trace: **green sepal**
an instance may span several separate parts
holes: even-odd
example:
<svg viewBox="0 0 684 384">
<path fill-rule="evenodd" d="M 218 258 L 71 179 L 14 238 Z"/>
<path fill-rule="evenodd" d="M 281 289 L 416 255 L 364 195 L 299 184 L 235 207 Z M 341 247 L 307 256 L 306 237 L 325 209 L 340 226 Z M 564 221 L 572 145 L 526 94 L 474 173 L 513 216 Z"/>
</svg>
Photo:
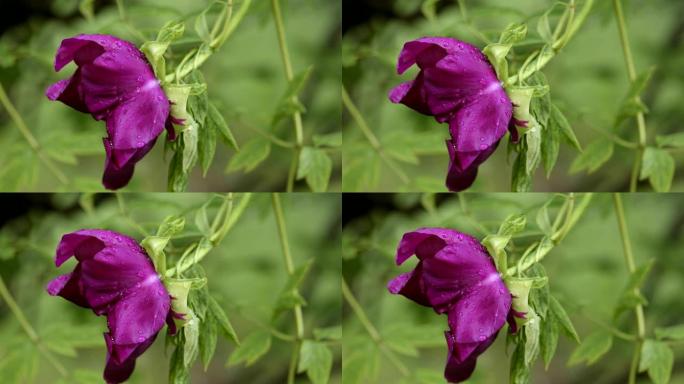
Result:
<svg viewBox="0 0 684 384">
<path fill-rule="evenodd" d="M 535 279 L 529 278 L 524 278 L 506 277 L 504 281 L 512 296 L 512 302 L 511 306 L 516 312 L 527 313 L 531 311 L 528 300 L 530 291 L 535 283 Z M 516 323 L 519 325 L 523 325 L 530 319 L 526 318 L 521 318 L 515 317 Z"/>
<path fill-rule="evenodd" d="M 498 78 L 503 82 L 507 81 L 508 77 L 508 63 L 506 57 L 512 46 L 512 44 L 493 43 L 486 46 L 483 50 L 483 52 L 487 57 L 494 68 L 496 72 Z"/>
<path fill-rule="evenodd" d="M 188 305 L 188 297 L 190 290 L 193 285 L 193 281 L 185 279 L 175 279 L 167 278 L 164 282 L 164 284 L 171 297 L 171 308 L 174 312 L 183 316 L 182 320 L 174 317 L 174 322 L 177 328 L 181 328 L 194 317 L 194 315 Z"/>
</svg>

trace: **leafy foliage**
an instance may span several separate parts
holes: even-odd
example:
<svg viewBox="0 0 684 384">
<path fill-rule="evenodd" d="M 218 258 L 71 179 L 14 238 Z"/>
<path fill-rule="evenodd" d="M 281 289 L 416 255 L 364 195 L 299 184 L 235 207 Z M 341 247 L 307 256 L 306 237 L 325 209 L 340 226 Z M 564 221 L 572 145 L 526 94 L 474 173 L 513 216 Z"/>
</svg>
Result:
<svg viewBox="0 0 684 384">
<path fill-rule="evenodd" d="M 515 87 L 537 87 L 549 90 L 532 97 L 530 111 L 541 129 L 532 129 L 514 146 L 505 137 L 499 148 L 480 168 L 472 191 L 538 190 L 543 191 L 623 191 L 629 183 L 638 142 L 638 129 L 634 113 L 646 110 L 646 146 L 664 148 L 677 166 L 682 160 L 676 134 L 681 129 L 676 122 L 684 117 L 677 107 L 683 80 L 676 70 L 684 52 L 678 42 L 680 5 L 664 0 L 659 0 L 639 9 L 623 2 L 632 55 L 637 67 L 637 80 L 628 81 L 611 2 L 595 1 L 583 24 L 567 27 L 568 18 L 562 16 L 572 10 L 574 21 L 583 17 L 585 0 L 556 2 L 517 1 L 514 6 L 503 0 L 458 2 L 406 0 L 380 4 L 376 2 L 370 7 L 378 17 L 369 17 L 367 22 L 351 25 L 345 32 L 342 53 L 345 87 L 384 150 L 389 147 L 393 136 L 404 137 L 410 143 L 401 150 L 408 162 L 397 159 L 396 165 L 408 176 L 405 182 L 370 144 L 351 116 L 344 120 L 344 189 L 351 191 L 443 191 L 448 158 L 443 144 L 448 132 L 431 118 L 387 101 L 387 92 L 396 84 L 414 78 L 416 71 L 409 71 L 399 79 L 395 70 L 397 56 L 405 42 L 423 36 L 441 36 L 452 37 L 501 54 L 510 45 L 505 57 L 493 61 L 500 74 L 506 65 L 508 89 Z M 675 171 L 670 189 L 681 190 L 681 183 Z M 667 163 L 655 178 L 665 179 L 670 169 Z M 522 83 L 514 79 L 521 73 L 529 77 Z M 502 177 L 502 170 L 511 170 L 512 177 Z M 545 178 L 535 169 L 544 167 Z M 566 31 L 573 36 L 568 41 L 563 36 Z M 650 189 L 645 182 L 638 188 Z M 662 182 L 657 187 L 666 187 L 668 183 Z M 561 143 L 569 143 L 569 151 Z"/>
<path fill-rule="evenodd" d="M 680 355 L 674 344 L 684 336 L 681 326 L 683 319 L 677 291 L 668 293 L 671 284 L 681 288 L 680 272 L 675 270 L 683 244 L 680 240 L 665 240 L 663 233 L 681 231 L 680 212 L 671 211 L 682 203 L 681 197 L 646 194 L 624 197 L 630 232 L 633 236 L 633 252 L 637 260 L 635 272 L 626 275 L 619 232 L 608 196 L 596 195 L 592 197 L 543 194 L 402 194 L 392 195 L 354 195 L 346 198 L 345 205 L 359 207 L 347 219 L 343 233 L 343 270 L 345 278 L 365 312 L 371 325 L 377 329 L 380 344 L 351 308 L 344 311 L 343 382 L 354 383 L 389 381 L 412 383 L 442 383 L 446 350 L 444 317 L 436 316 L 433 311 L 403 298 L 387 294 L 385 285 L 392 276 L 413 269 L 414 263 L 396 268 L 394 261 L 397 244 L 404 233 L 420 227 L 446 227 L 473 234 L 485 244 L 500 271 L 506 271 L 505 280 L 516 298 L 516 305 L 527 305 L 526 319 L 518 319 L 518 332 L 511 335 L 504 326 L 495 343 L 478 358 L 477 367 L 470 380 L 476 383 L 501 382 L 528 383 L 562 377 L 569 383 L 593 381 L 598 370 L 607 382 L 624 381 L 632 360 L 634 323 L 633 307 L 616 318 L 614 314 L 623 297 L 638 286 L 644 297 L 648 296 L 646 338 L 672 348 L 675 363 L 670 375 L 667 351 L 653 363 L 654 374 L 664 378 L 666 371 L 674 384 L 682 376 L 677 367 Z"/>
<path fill-rule="evenodd" d="M 325 345 L 331 356 L 325 379 L 317 364 L 305 363 L 297 380 L 307 382 L 307 374 L 318 382 L 339 382 L 339 344 L 341 338 L 339 284 L 339 238 L 334 235 L 340 213 L 339 197 L 331 195 L 282 195 L 283 207 L 295 263 L 310 271 L 289 282 L 282 261 L 279 239 L 269 205 L 269 195 L 162 194 L 80 195 L 59 194 L 54 195 L 7 195 L 4 202 L 20 207 L 19 215 L 6 221 L 0 232 L 0 238 L 9 239 L 12 252 L 0 261 L 0 275 L 38 335 L 39 349 L 31 341 L 10 310 L 0 311 L 0 380 L 4 383 L 46 382 L 77 383 L 100 382 L 106 353 L 102 334 L 106 329 L 105 321 L 91 312 L 45 293 L 44 286 L 56 273 L 53 259 L 56 245 L 63 234 L 81 228 L 107 228 L 131 235 L 143 244 L 159 272 L 164 271 L 164 282 L 174 296 L 174 309 L 182 310 L 185 316 L 177 321 L 178 333 L 172 336 L 163 328 L 155 344 L 138 359 L 131 383 L 165 381 L 164 367 L 168 366 L 169 383 L 186 383 L 206 377 L 221 377 L 240 382 L 286 382 L 295 328 L 292 316 L 274 316 L 279 291 L 288 292 L 295 287 L 306 304 L 304 308 L 305 328 L 304 341 Z M 241 354 L 251 363 L 249 367 L 239 364 L 224 366 L 224 362 Z M 44 353 L 49 353 L 70 375 L 63 378 Z M 264 335 L 257 344 L 253 335 Z M 1 296 L 0 305 L 5 310 L 5 298 Z"/>
<path fill-rule="evenodd" d="M 131 41 L 143 50 L 164 86 L 175 85 L 192 87 L 186 108 L 182 108 L 186 123 L 176 125 L 177 139 L 171 143 L 163 133 L 157 145 L 136 168 L 136 174 L 126 189 L 133 191 L 191 190 L 283 190 L 294 150 L 288 146 L 276 148 L 245 174 L 227 166 L 244 145 L 259 137 L 283 144 L 295 141 L 289 118 L 272 125 L 275 114 L 290 117 L 291 110 L 281 111 L 279 94 L 289 88 L 284 78 L 270 5 L 259 1 L 234 0 L 231 20 L 224 25 L 227 2 L 208 1 L 161 4 L 156 0 L 123 1 L 121 13 L 113 1 L 98 7 L 90 1 L 71 1 L 54 1 L 75 6 L 44 10 L 27 21 L 5 31 L 0 39 L 0 82 L 39 145 L 39 154 L 33 151 L 18 129 L 15 121 L 3 112 L 0 117 L 2 152 L 0 159 L 0 190 L 102 191 L 101 180 L 104 155 L 101 138 L 104 134 L 103 123 L 44 98 L 46 86 L 65 76 L 53 70 L 54 53 L 62 39 L 81 33 L 107 33 Z M 311 137 L 339 133 L 339 110 L 339 40 L 335 34 L 342 16 L 338 5 L 331 3 L 312 3 L 302 0 L 282 2 L 287 39 L 296 70 L 314 66 L 307 83 L 294 90 L 301 105 L 306 105 L 304 145 L 313 146 Z M 338 189 L 339 150 L 330 147 L 327 152 L 332 164 L 326 183 L 329 189 Z M 48 162 L 66 177 L 62 181 L 51 172 Z M 219 49 L 217 43 L 225 30 L 230 36 Z M 308 189 L 303 181 L 296 188 Z M 254 49 L 254 41 L 259 41 L 259 49 Z"/>
</svg>

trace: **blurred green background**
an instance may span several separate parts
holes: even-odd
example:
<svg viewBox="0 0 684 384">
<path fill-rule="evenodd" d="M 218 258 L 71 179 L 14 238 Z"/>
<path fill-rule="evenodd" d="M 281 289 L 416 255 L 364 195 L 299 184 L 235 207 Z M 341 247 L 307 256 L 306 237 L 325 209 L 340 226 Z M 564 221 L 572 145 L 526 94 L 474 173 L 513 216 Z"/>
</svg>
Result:
<svg viewBox="0 0 684 384">
<path fill-rule="evenodd" d="M 418 305 L 402 296 L 389 294 L 385 286 L 391 278 L 414 267 L 417 259 L 412 258 L 399 269 L 394 262 L 396 248 L 403 234 L 421 227 L 437 226 L 451 228 L 474 235 L 481 240 L 484 236 L 483 230 L 493 234 L 508 214 L 526 213 L 528 222 L 523 238 L 515 240 L 513 249 L 525 249 L 524 245 L 538 238 L 541 232 L 535 223 L 536 211 L 553 195 L 547 194 L 466 194 L 459 195 L 379 194 L 367 195 L 361 194 L 345 195 L 345 212 L 343 232 L 343 276 L 386 344 L 412 373 L 416 374 L 420 383 L 444 383 L 443 372 L 447 351 L 443 333 L 447 328 L 446 316 L 436 315 L 432 309 Z M 564 240 L 550 252 L 542 262 L 548 274 L 551 292 L 565 307 L 582 340 L 592 332 L 602 329 L 595 321 L 611 324 L 614 309 L 628 280 L 612 199 L 609 194 L 596 194 L 582 217 Z M 647 334 L 652 334 L 654 328 L 684 323 L 684 305 L 680 297 L 684 287 L 684 196 L 673 194 L 622 195 L 628 226 L 637 267 L 653 257 L 655 264 L 642 290 L 648 301 L 645 311 Z M 556 354 L 547 371 L 537 361 L 531 381 L 536 384 L 618 384 L 626 383 L 633 346 L 615 337 L 612 349 L 592 366 L 579 365 L 566 366 L 570 355 L 578 344 L 561 336 Z M 380 354 L 349 307 L 345 306 L 343 314 L 344 341 L 343 345 L 344 383 L 399 382 L 402 377 L 385 356 Z M 505 327 L 493 345 L 480 357 L 470 383 L 508 383 L 509 353 L 505 353 Z M 684 383 L 684 345 L 673 345 L 675 360 L 671 383 Z M 634 317 L 632 312 L 621 316 L 616 326 L 629 333 L 634 333 Z M 638 383 L 650 383 L 645 373 L 638 377 Z"/>
<path fill-rule="evenodd" d="M 88 21 L 79 11 L 80 0 L 31 1 L 17 1 L 0 20 L 0 81 L 47 155 L 71 180 L 65 187 L 48 171 L 31 150 L 4 109 L 0 107 L 0 191 L 103 191 L 100 181 L 104 162 L 104 150 L 101 139 L 105 134 L 105 125 L 58 102 L 50 102 L 43 94 L 48 85 L 73 73 L 73 63 L 56 74 L 52 65 L 57 48 L 63 39 L 82 33 L 104 33 L 116 35 L 140 46 L 143 42 L 138 32 L 150 40 L 154 39 L 160 27 L 169 20 L 187 19 L 185 36 L 171 48 L 175 55 L 198 46 L 200 41 L 194 29 L 195 17 L 213 1 L 123 0 L 127 23 L 122 22 L 114 1 L 94 1 L 94 17 Z M 201 68 L 206 80 L 210 99 L 214 102 L 232 130 L 240 145 L 259 135 L 254 129 L 272 133 L 291 142 L 294 136 L 291 120 L 287 119 L 271 130 L 271 119 L 287 86 L 269 1 L 257 0 L 232 36 Z M 288 0 L 281 2 L 291 59 L 296 74 L 313 65 L 313 75 L 299 96 L 307 111 L 304 115 L 304 136 L 308 143 L 312 135 L 339 132 L 340 108 L 340 34 L 341 4 L 337 1 Z M 236 172 L 225 174 L 226 165 L 235 152 L 219 143 L 215 161 L 205 179 L 197 168 L 190 179 L 188 191 L 284 191 L 291 151 L 274 145 L 270 157 L 250 173 Z M 153 150 L 137 165 L 135 174 L 127 189 L 134 191 L 165 191 L 168 160 L 163 159 L 163 134 Z M 333 152 L 334 169 L 330 189 L 339 189 L 339 152 Z M 300 183 L 297 188 L 306 189 L 305 183 Z"/>
<path fill-rule="evenodd" d="M 54 253 L 61 235 L 82 228 L 102 228 L 116 230 L 140 240 L 145 236 L 136 227 L 152 233 L 167 214 L 186 216 L 185 240 L 173 240 L 175 246 L 201 236 L 194 224 L 194 213 L 211 196 L 207 194 L 123 194 L 124 212 L 114 195 L 94 195 L 94 206 L 85 212 L 79 201 L 88 206 L 87 199 L 75 194 L 39 195 L 1 195 L 0 202 L 8 209 L 3 212 L 0 233 L 0 275 L 47 347 L 75 377 L 69 383 L 100 383 L 106 352 L 102 334 L 106 329 L 106 320 L 59 297 L 50 297 L 43 289 L 49 280 L 73 269 L 73 260 L 58 269 L 54 267 Z M 209 290 L 227 313 L 240 339 L 270 323 L 273 307 L 287 279 L 269 194 L 255 194 L 243 215 L 219 246 L 201 262 L 207 275 Z M 340 325 L 341 308 L 340 285 L 340 197 L 333 194 L 294 194 L 281 196 L 290 245 L 296 267 L 308 260 L 314 260 L 313 268 L 299 289 L 308 304 L 303 308 L 305 335 L 310 338 L 314 329 Z M 207 372 L 203 372 L 201 364 L 197 361 L 192 372 L 192 383 L 248 383 L 265 384 L 285 382 L 292 349 L 292 344 L 273 337 L 271 350 L 250 367 L 224 365 L 235 346 L 220 337 L 215 356 Z M 55 383 L 59 376 L 54 368 L 40 355 L 21 329 L 4 301 L 0 301 L 0 383 Z M 129 383 L 167 383 L 169 354 L 164 351 L 165 327 L 153 345 L 139 360 Z M 280 316 L 272 326 L 289 335 L 294 332 L 293 316 L 289 312 Z M 329 345 L 335 355 L 331 383 L 340 383 L 340 346 L 334 343 Z M 220 198 L 208 209 L 211 216 L 218 209 Z M 309 383 L 305 374 L 297 375 L 297 383 Z"/>
<path fill-rule="evenodd" d="M 416 76 L 416 68 L 399 77 L 394 68 L 403 43 L 424 36 L 449 36 L 469 42 L 483 48 L 483 44 L 464 21 L 455 0 L 438 0 L 435 20 L 428 20 L 421 11 L 422 0 L 344 0 L 343 73 L 344 85 L 387 152 L 409 176 L 413 185 L 407 186 L 377 157 L 353 121 L 344 115 L 344 191 L 394 191 L 409 190 L 443 191 L 448 162 L 444 141 L 448 134 L 447 127 L 402 105 L 394 105 L 388 101 L 387 94 L 392 87 Z M 585 24 L 562 51 L 543 70 L 550 84 L 552 100 L 567 117 L 583 147 L 602 137 L 595 129 L 610 131 L 629 84 L 611 1 L 597 0 Z M 656 67 L 655 76 L 643 94 L 643 100 L 650 110 L 646 117 L 648 142 L 652 144 L 655 136 L 681 131 L 684 111 L 681 107 L 684 96 L 684 73 L 681 69 L 684 59 L 684 2 L 675 0 L 634 1 L 622 0 L 636 68 L 639 73 L 652 66 Z M 556 167 L 548 181 L 539 170 L 533 186 L 534 191 L 626 191 L 634 153 L 616 145 L 613 158 L 593 174 L 569 174 L 570 165 L 579 153 L 563 143 Z M 540 41 L 536 29 L 538 17 L 555 3 L 549 0 L 466 0 L 468 15 L 475 28 L 494 41 L 509 22 L 528 22 L 528 41 Z M 482 166 L 471 191 L 509 191 L 512 160 L 507 160 L 506 145 L 503 141 L 493 156 Z M 618 133 L 626 139 L 636 140 L 636 125 L 632 118 Z M 672 191 L 684 190 L 684 180 L 681 168 L 675 175 Z M 678 165 L 684 161 L 684 155 L 681 151 L 672 153 Z M 641 187 L 649 191 L 647 183 L 642 182 Z M 519 54 L 524 48 L 515 48 Z"/>
</svg>

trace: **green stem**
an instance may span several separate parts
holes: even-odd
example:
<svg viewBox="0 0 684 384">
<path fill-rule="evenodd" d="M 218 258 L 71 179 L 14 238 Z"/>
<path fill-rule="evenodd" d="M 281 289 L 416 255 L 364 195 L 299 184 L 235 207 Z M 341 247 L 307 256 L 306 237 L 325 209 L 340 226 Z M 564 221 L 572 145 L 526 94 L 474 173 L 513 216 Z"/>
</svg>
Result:
<svg viewBox="0 0 684 384">
<path fill-rule="evenodd" d="M 401 180 L 404 184 L 408 184 L 410 180 L 406 174 L 402 171 L 400 167 L 393 162 L 384 151 L 381 144 L 368 125 L 362 115 L 351 99 L 344 86 L 342 88 L 342 100 L 344 105 L 372 147 L 380 157 L 387 165 Z"/>
<path fill-rule="evenodd" d="M 536 72 L 540 70 L 552 60 L 558 53 L 573 37 L 585 21 L 593 5 L 593 0 L 586 0 L 583 5 L 581 10 L 575 15 L 574 5 L 565 11 L 575 16 L 573 20 L 569 20 L 564 34 L 551 45 L 551 54 L 547 54 L 536 60 L 535 64 L 530 66 L 526 66 L 523 71 L 509 77 L 504 83 L 508 85 L 513 85 L 519 82 L 522 82 Z M 541 54 L 542 50 L 537 50 L 530 55 L 530 57 L 536 56 Z"/>
<path fill-rule="evenodd" d="M 624 258 L 630 277 L 634 272 L 636 267 L 626 222 L 623 205 L 620 194 L 614 193 L 613 195 L 614 207 L 618 223 L 618 226 L 622 242 Z M 629 374 L 629 384 L 635 384 L 636 378 L 640 355 L 641 346 L 645 336 L 645 318 L 642 304 L 637 304 L 635 308 L 635 315 L 637 328 L 632 362 L 631 362 Z M 640 294 L 639 288 L 633 289 L 637 295 Z"/>
<path fill-rule="evenodd" d="M 185 258 L 192 252 L 196 252 L 200 244 L 199 242 L 192 244 L 186 248 L 180 259 L 174 267 L 166 270 L 163 276 L 168 277 L 179 276 L 194 265 L 202 261 L 212 250 L 218 246 L 236 223 L 243 213 L 251 200 L 251 193 L 244 193 L 235 209 L 232 208 L 233 201 L 232 193 L 227 195 L 211 227 L 213 233 L 209 238 L 211 248 L 197 256 L 190 258 Z M 220 227 L 214 232 L 217 220 L 221 223 Z"/>
<path fill-rule="evenodd" d="M 244 0 L 239 10 L 232 16 L 232 0 L 226 2 L 226 16 L 221 34 L 207 45 L 203 45 L 207 48 L 202 50 L 194 49 L 185 56 L 174 72 L 167 75 L 164 79 L 164 83 L 169 84 L 182 79 L 190 73 L 203 65 L 225 42 L 234 31 L 244 18 L 251 4 L 251 0 Z"/>
<path fill-rule="evenodd" d="M 403 376 L 408 377 L 412 375 L 408 369 L 401 361 L 384 343 L 380 334 L 368 318 L 365 312 L 357 300 L 354 296 L 344 278 L 342 278 L 342 292 L 345 299 L 364 328 L 369 335 L 372 341 L 377 345 L 380 350 L 397 369 Z"/>
<path fill-rule="evenodd" d="M 40 338 L 29 322 L 21 309 L 12 296 L 4 282 L 2 276 L 0 276 L 0 296 L 6 303 L 21 327 L 28 337 L 38 350 L 54 367 L 63 378 L 69 377 L 68 371 L 65 368 L 52 354 L 45 346 L 40 339 Z"/>
<path fill-rule="evenodd" d="M 295 269 L 293 259 L 291 254 L 285 221 L 279 195 L 276 192 L 271 194 L 273 210 L 277 226 L 280 242 L 283 254 L 285 267 L 288 275 L 293 276 Z M 301 341 L 304 337 L 304 328 L 302 310 L 301 305 L 296 304 L 293 311 L 295 320 L 296 332 L 296 340 L 294 344 L 293 351 L 288 372 L 288 384 L 293 384 L 295 380 L 297 361 L 299 354 L 299 350 L 301 346 Z"/>
<path fill-rule="evenodd" d="M 286 76 L 288 82 L 292 81 L 294 77 L 294 73 L 287 44 L 286 35 L 279 0 L 271 0 L 271 4 L 272 12 L 276 28 L 281 56 Z M 304 143 L 303 132 L 303 126 L 301 114 L 298 110 L 293 115 L 293 120 L 295 131 L 295 147 L 293 150 L 293 156 L 287 183 L 287 192 L 292 192 L 301 149 Z M 295 103 L 298 97 L 295 96 Z"/>
<path fill-rule="evenodd" d="M 33 151 L 38 157 L 61 183 L 65 185 L 69 184 L 69 180 L 49 158 L 43 153 L 41 145 L 39 143 L 28 128 L 23 119 L 10 100 L 1 83 L 0 84 L 0 101 L 23 136 Z"/>
<path fill-rule="evenodd" d="M 631 50 L 625 20 L 622 6 L 620 0 L 613 0 L 613 4 L 615 15 L 617 21 L 621 44 L 627 69 L 629 79 L 632 84 L 636 80 L 637 75 Z M 635 192 L 637 189 L 638 178 L 644 151 L 647 143 L 645 117 L 643 112 L 638 112 L 636 117 L 638 132 L 638 146 L 635 151 L 635 158 L 630 178 L 630 192 Z"/>
<path fill-rule="evenodd" d="M 568 197 L 566 203 L 566 208 L 562 210 L 565 216 L 565 221 L 562 228 L 550 238 L 554 246 L 557 246 L 567 235 L 574 226 L 585 211 L 583 208 L 580 212 L 580 216 L 575 217 L 575 212 L 574 208 L 575 196 L 571 193 Z M 511 267 L 506 270 L 506 275 L 511 276 L 522 273 L 543 259 L 551 251 L 550 248 L 547 252 L 536 255 L 534 258 L 527 258 L 524 263 L 519 263 L 518 265 Z M 537 252 L 533 247 L 539 246 L 539 240 L 527 249 L 532 249 L 531 252 Z M 591 197 L 585 195 L 585 199 Z"/>
</svg>

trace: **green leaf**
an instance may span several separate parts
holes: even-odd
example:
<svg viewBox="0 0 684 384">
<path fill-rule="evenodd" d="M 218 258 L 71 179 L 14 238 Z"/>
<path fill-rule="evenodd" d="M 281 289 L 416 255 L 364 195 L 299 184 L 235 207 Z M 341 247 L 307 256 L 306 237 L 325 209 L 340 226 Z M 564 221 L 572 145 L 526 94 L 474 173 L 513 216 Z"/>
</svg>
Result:
<svg viewBox="0 0 684 384">
<path fill-rule="evenodd" d="M 313 384 L 324 384 L 328 383 L 333 361 L 333 355 L 327 345 L 323 343 L 307 340 L 305 340 L 302 344 L 300 351 L 299 362 L 297 371 L 300 373 L 306 371 L 307 375 Z"/>
<path fill-rule="evenodd" d="M 288 116 L 292 115 L 297 112 L 304 112 L 306 109 L 299 101 L 297 96 L 302 90 L 310 77 L 313 67 L 311 66 L 306 69 L 295 76 L 290 82 L 285 92 L 282 96 L 279 104 L 276 109 L 271 125 L 274 126 L 278 124 L 281 120 Z"/>
<path fill-rule="evenodd" d="M 684 340 L 684 324 L 680 324 L 675 326 L 665 327 L 659 327 L 655 329 L 655 334 L 658 339 L 683 340 Z"/>
<path fill-rule="evenodd" d="M 311 259 L 306 262 L 294 270 L 293 274 L 289 277 L 275 304 L 273 318 L 285 311 L 293 308 L 297 305 L 304 305 L 305 301 L 299 292 L 299 288 L 305 279 L 313 264 L 313 260 Z"/>
<path fill-rule="evenodd" d="M 197 147 L 199 160 L 203 173 L 205 177 L 213 161 L 216 150 L 216 139 L 217 133 L 215 124 L 204 124 L 199 127 L 198 148 Z"/>
<path fill-rule="evenodd" d="M 327 190 L 330 177 L 332 170 L 332 161 L 325 151 L 320 149 L 309 147 L 304 147 L 301 152 L 299 158 L 299 164 L 297 174 L 297 179 L 306 178 L 306 182 L 313 192 L 324 192 Z"/>
<path fill-rule="evenodd" d="M 190 384 L 190 373 L 188 369 L 183 360 L 184 355 L 183 350 L 184 339 L 180 335 L 177 338 L 177 344 L 171 356 L 169 366 L 169 384 Z"/>
<path fill-rule="evenodd" d="M 581 152 L 582 150 L 580 144 L 575 135 L 573 131 L 571 126 L 561 111 L 555 105 L 551 104 L 550 115 L 550 125 L 555 125 L 558 129 L 568 144 L 569 144 L 577 150 Z"/>
<path fill-rule="evenodd" d="M 625 120 L 630 117 L 635 116 L 639 113 L 646 113 L 648 110 L 647 106 L 640 100 L 640 95 L 646 87 L 652 76 L 655 70 L 655 67 L 650 67 L 639 75 L 631 84 L 629 89 L 624 99 L 620 108 L 614 124 L 617 127 Z"/>
<path fill-rule="evenodd" d="M 599 331 L 592 334 L 585 338 L 583 342 L 575 349 L 570 358 L 568 364 L 571 366 L 582 362 L 586 362 L 589 365 L 593 364 L 611 349 L 613 341 L 613 337 L 610 333 Z"/>
<path fill-rule="evenodd" d="M 600 139 L 588 145 L 586 149 L 574 160 L 570 168 L 570 173 L 573 174 L 586 169 L 589 174 L 595 171 L 599 168 L 612 157 L 614 150 L 614 145 L 612 141 Z"/>
<path fill-rule="evenodd" d="M 666 135 L 660 135 L 656 136 L 656 141 L 659 147 L 669 147 L 680 148 L 684 147 L 684 132 L 677 133 Z"/>
<path fill-rule="evenodd" d="M 342 339 L 342 326 L 331 326 L 333 327 L 319 328 L 315 328 L 313 331 L 314 337 L 315 335 L 316 340 L 325 340 L 336 341 Z"/>
<path fill-rule="evenodd" d="M 514 213 L 507 216 L 506 217 L 499 227 L 498 235 L 513 235 L 520 232 L 524 229 L 527 224 L 527 216 L 521 213 Z"/>
<path fill-rule="evenodd" d="M 666 343 L 648 339 L 642 344 L 641 357 L 639 365 L 639 371 L 642 372 L 648 369 L 648 374 L 654 384 L 666 384 L 669 382 L 674 362 L 674 355 L 672 350 Z"/>
<path fill-rule="evenodd" d="M 208 112 L 206 120 L 206 124 L 208 128 L 213 127 L 214 130 L 219 132 L 222 140 L 226 145 L 232 148 L 237 151 L 239 148 L 235 138 L 228 125 L 223 117 L 216 107 L 211 103 L 209 103 Z"/>
<path fill-rule="evenodd" d="M 579 343 L 580 339 L 570 319 L 565 310 L 555 297 L 551 296 L 549 298 L 549 308 L 551 313 L 556 319 L 564 333 L 570 338 L 574 340 Z"/>
<path fill-rule="evenodd" d="M 216 348 L 218 335 L 217 324 L 215 318 L 212 316 L 208 316 L 205 320 L 201 322 L 200 326 L 199 343 L 199 353 L 205 372 L 206 372 L 210 364 Z"/>
<path fill-rule="evenodd" d="M 227 363 L 230 366 L 236 365 L 244 362 L 246 366 L 250 366 L 270 350 L 271 346 L 271 334 L 267 331 L 255 331 L 246 337 L 231 355 Z"/>
<path fill-rule="evenodd" d="M 539 355 L 540 349 L 540 318 L 531 308 L 526 314 L 526 323 L 524 327 L 525 337 L 525 365 L 530 366 L 536 360 Z"/>
<path fill-rule="evenodd" d="M 548 203 L 542 206 L 539 210 L 536 216 L 536 222 L 541 231 L 547 236 L 551 236 L 553 231 L 548 212 Z"/>
<path fill-rule="evenodd" d="M 510 360 L 510 367 L 509 380 L 510 384 L 528 384 L 530 381 L 530 367 L 525 364 L 525 344 L 523 339 L 521 338 L 516 345 Z"/>
<path fill-rule="evenodd" d="M 168 21 L 160 30 L 157 36 L 156 41 L 163 42 L 170 42 L 174 41 L 178 39 L 183 35 L 185 30 L 185 26 L 183 22 L 177 21 Z"/>
<path fill-rule="evenodd" d="M 554 316 L 548 316 L 548 318 L 543 320 L 541 324 L 540 345 L 540 351 L 544 362 L 545 368 L 547 371 L 553 357 L 555 354 L 559 337 L 559 328 L 557 320 Z"/>
<path fill-rule="evenodd" d="M 208 308 L 209 312 L 213 317 L 218 325 L 220 330 L 224 336 L 224 337 L 238 345 L 240 344 L 238 337 L 227 315 L 218 303 L 213 297 L 209 296 L 208 301 Z"/>
<path fill-rule="evenodd" d="M 188 321 L 184 324 L 183 330 L 185 342 L 183 348 L 183 359 L 185 366 L 189 369 L 197 358 L 199 350 L 199 321 L 196 316 L 192 315 Z M 188 314 L 192 314 L 191 309 Z"/>
<path fill-rule="evenodd" d="M 190 119 L 185 122 L 185 127 L 181 132 L 182 138 L 182 169 L 183 173 L 188 174 L 197 162 L 198 156 L 198 148 L 199 132 L 200 126 L 192 119 Z"/>
<path fill-rule="evenodd" d="M 226 170 L 228 172 L 233 172 L 242 169 L 246 172 L 250 172 L 255 168 L 269 156 L 271 149 L 271 142 L 262 138 L 254 138 L 246 143 L 242 149 L 231 159 Z"/>
<path fill-rule="evenodd" d="M 545 12 L 539 19 L 537 25 L 537 31 L 541 38 L 548 44 L 553 44 L 554 42 L 553 34 L 551 30 L 549 19 L 549 12 Z"/>
<path fill-rule="evenodd" d="M 159 227 L 157 231 L 157 236 L 166 237 L 172 237 L 179 233 L 183 230 L 185 223 L 185 217 L 178 215 L 171 215 L 166 217 Z"/>
<path fill-rule="evenodd" d="M 515 192 L 527 192 L 530 190 L 532 182 L 532 176 L 527 172 L 525 158 L 527 149 L 523 142 L 521 146 L 520 152 L 516 158 L 512 167 L 511 190 Z"/>
<path fill-rule="evenodd" d="M 637 77 L 631 84 L 627 94 L 627 98 L 628 98 L 640 95 L 643 92 L 650 81 L 654 73 L 656 68 L 653 66 L 648 68 L 638 75 Z"/>
<path fill-rule="evenodd" d="M 646 262 L 638 267 L 631 273 L 625 290 L 632 290 L 640 287 L 643 285 L 655 262 L 655 258 L 651 258 Z"/>
<path fill-rule="evenodd" d="M 560 134 L 559 125 L 555 124 L 548 124 L 542 135 L 541 152 L 542 161 L 547 179 L 549 178 L 558 158 L 560 146 Z"/>
<path fill-rule="evenodd" d="M 207 213 L 207 209 L 208 203 L 205 203 L 198 209 L 195 215 L 195 226 L 199 229 L 200 233 L 206 237 L 212 236 L 212 231 L 210 225 Z"/>
<path fill-rule="evenodd" d="M 656 192 L 667 192 L 670 190 L 675 169 L 675 162 L 672 156 L 665 150 L 651 147 L 647 147 L 644 153 L 641 168 L 640 179 L 643 180 L 648 178 L 651 185 Z"/>
<path fill-rule="evenodd" d="M 207 12 L 210 8 L 207 8 L 197 16 L 195 20 L 194 27 L 195 31 L 202 41 L 206 43 L 211 43 L 212 38 L 211 34 L 207 20 Z"/>
<path fill-rule="evenodd" d="M 532 175 L 539 165 L 539 163 L 541 160 L 541 130 L 539 126 L 540 125 L 536 125 L 529 130 L 524 135 L 527 146 L 527 150 L 525 153 L 525 169 L 527 170 L 527 174 Z"/>
<path fill-rule="evenodd" d="M 527 25 L 524 23 L 510 23 L 503 31 L 500 36 L 499 43 L 504 44 L 514 44 L 523 40 L 524 40 L 527 34 Z"/>
<path fill-rule="evenodd" d="M 342 131 L 333 133 L 318 135 L 320 134 L 314 134 L 312 138 L 315 146 L 318 147 L 329 147 L 334 148 L 341 147 L 343 142 L 342 137 Z"/>
</svg>

